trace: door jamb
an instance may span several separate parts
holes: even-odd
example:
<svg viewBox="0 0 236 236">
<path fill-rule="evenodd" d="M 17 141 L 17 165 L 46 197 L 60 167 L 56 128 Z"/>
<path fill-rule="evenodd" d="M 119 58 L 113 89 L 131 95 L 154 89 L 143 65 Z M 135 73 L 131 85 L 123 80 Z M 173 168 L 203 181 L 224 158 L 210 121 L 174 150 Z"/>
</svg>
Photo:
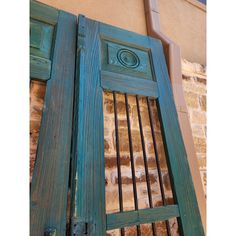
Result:
<svg viewBox="0 0 236 236">
<path fill-rule="evenodd" d="M 160 24 L 159 13 L 157 5 L 156 0 L 144 0 L 145 12 L 147 28 L 148 35 L 161 40 L 163 45 L 170 78 L 171 82 L 177 111 L 181 130 L 186 150 L 195 189 L 203 226 L 205 232 L 206 234 L 206 201 L 201 179 L 199 170 L 195 167 L 198 165 L 193 139 L 186 103 L 184 97 L 182 82 L 181 60 L 181 56 L 180 47 L 163 33 L 160 28 Z"/>
</svg>

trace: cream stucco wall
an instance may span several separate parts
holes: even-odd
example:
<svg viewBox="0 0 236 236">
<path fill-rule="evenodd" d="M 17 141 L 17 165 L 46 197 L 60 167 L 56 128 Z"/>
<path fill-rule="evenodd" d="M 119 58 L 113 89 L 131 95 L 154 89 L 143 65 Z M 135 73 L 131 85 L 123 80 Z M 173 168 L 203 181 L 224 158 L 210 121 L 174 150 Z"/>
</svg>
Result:
<svg viewBox="0 0 236 236">
<path fill-rule="evenodd" d="M 198 6 L 200 5 L 205 6 L 199 3 L 195 0 L 156 0 L 158 5 L 158 10 L 160 14 L 160 25 L 162 32 L 179 45 L 181 49 L 182 58 L 184 58 L 191 62 L 195 62 L 206 66 L 206 11 Z M 193 4 L 196 3 L 196 5 Z"/>
<path fill-rule="evenodd" d="M 128 30 L 142 34 L 146 35 L 147 33 L 145 17 L 144 4 L 143 0 L 38 0 L 41 2 L 59 9 L 62 9 L 68 12 L 75 14 L 75 15 L 82 14 L 86 15 L 86 17 L 119 27 Z"/>
<path fill-rule="evenodd" d="M 206 12 L 203 7 L 199 7 L 199 5 L 205 6 L 195 0 L 156 0 L 158 6 L 158 10 L 160 14 L 160 23 L 161 29 L 167 36 L 178 44 L 181 48 L 182 58 L 186 59 L 191 62 L 195 62 L 206 66 Z M 146 35 L 147 34 L 144 5 L 144 0 L 39 0 L 39 1 L 57 8 L 67 11 L 76 15 L 83 14 L 89 18 L 135 32 Z"/>
</svg>

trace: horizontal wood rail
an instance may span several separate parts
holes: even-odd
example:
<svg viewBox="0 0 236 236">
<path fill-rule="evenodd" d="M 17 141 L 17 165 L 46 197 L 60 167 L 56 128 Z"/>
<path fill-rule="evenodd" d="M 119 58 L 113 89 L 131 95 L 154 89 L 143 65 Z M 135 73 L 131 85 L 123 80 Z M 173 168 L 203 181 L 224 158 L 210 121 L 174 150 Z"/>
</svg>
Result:
<svg viewBox="0 0 236 236">
<path fill-rule="evenodd" d="M 163 206 L 155 208 L 143 209 L 141 209 L 137 211 L 130 211 L 119 213 L 107 214 L 106 218 L 107 222 L 107 230 L 110 230 L 118 228 L 128 227 L 130 226 L 142 224 L 154 222 L 167 220 L 171 218 L 178 217 L 179 217 L 179 209 L 177 205 L 170 205 L 166 206 Z"/>
<path fill-rule="evenodd" d="M 157 82 L 150 80 L 128 76 L 126 75 L 117 74 L 115 73 L 102 71 L 101 74 L 101 84 L 102 88 L 107 90 L 120 92 L 122 93 L 135 94 L 157 98 L 158 96 L 158 89 Z"/>
</svg>

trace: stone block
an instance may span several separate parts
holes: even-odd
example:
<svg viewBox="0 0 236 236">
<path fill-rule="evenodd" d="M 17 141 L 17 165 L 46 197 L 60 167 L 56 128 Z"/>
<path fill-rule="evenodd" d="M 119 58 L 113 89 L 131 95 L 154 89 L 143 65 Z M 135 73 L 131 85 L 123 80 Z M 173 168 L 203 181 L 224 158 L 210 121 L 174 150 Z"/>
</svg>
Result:
<svg viewBox="0 0 236 236">
<path fill-rule="evenodd" d="M 206 111 L 206 97 L 207 96 L 204 95 L 200 96 L 200 103 L 201 109 L 202 111 Z"/>
<path fill-rule="evenodd" d="M 206 140 L 207 139 L 203 138 L 194 137 L 194 143 L 196 150 L 197 153 L 206 153 Z"/>
<path fill-rule="evenodd" d="M 206 123 L 206 113 L 204 112 L 195 111 L 191 111 L 190 116 L 192 125 L 193 124 L 200 124 L 205 125 Z"/>
<path fill-rule="evenodd" d="M 198 94 L 191 92 L 186 91 L 184 94 L 185 100 L 187 104 L 188 107 L 191 108 L 198 108 L 199 106 L 199 101 Z"/>
</svg>

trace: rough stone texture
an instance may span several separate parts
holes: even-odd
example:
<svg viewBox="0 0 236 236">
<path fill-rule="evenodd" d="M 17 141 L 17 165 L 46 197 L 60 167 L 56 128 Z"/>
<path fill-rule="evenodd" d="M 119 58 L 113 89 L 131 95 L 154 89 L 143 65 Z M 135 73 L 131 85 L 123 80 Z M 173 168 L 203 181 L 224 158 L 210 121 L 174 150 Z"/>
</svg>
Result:
<svg viewBox="0 0 236 236">
<path fill-rule="evenodd" d="M 186 60 L 182 60 L 183 87 L 184 91 L 185 99 L 187 104 L 190 120 L 194 142 L 196 152 L 198 160 L 199 168 L 201 174 L 203 186 L 206 194 L 206 109 L 207 111 L 206 103 L 207 87 L 206 68 L 199 64 L 195 63 L 191 63 Z"/>
<path fill-rule="evenodd" d="M 36 153 L 38 141 L 39 132 L 41 120 L 42 112 L 44 101 L 45 89 L 46 87 L 44 83 L 36 81 L 31 81 L 30 84 L 30 182 L 31 182 L 33 171 L 34 166 L 36 157 Z"/>
</svg>

